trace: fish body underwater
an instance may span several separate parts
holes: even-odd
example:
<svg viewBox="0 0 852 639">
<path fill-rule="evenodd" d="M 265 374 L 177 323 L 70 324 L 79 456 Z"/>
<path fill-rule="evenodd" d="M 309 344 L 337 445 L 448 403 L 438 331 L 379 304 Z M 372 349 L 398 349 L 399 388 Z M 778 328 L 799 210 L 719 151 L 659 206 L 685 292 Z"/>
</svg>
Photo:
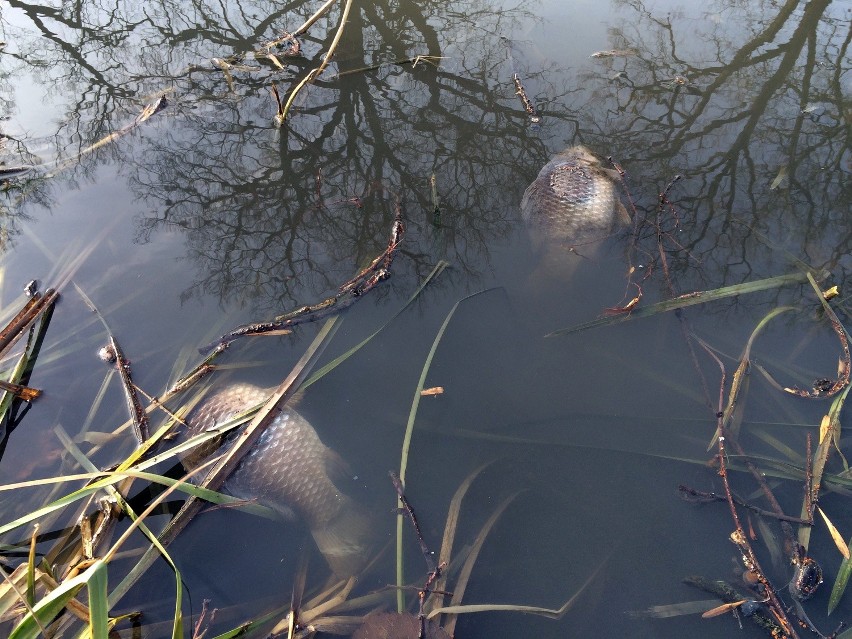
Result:
<svg viewBox="0 0 852 639">
<path fill-rule="evenodd" d="M 575 245 L 590 243 L 603 238 L 610 234 L 617 221 L 627 222 L 630 218 L 618 195 L 617 188 L 621 178 L 618 172 L 604 167 L 598 159 L 585 146 L 577 145 L 568 148 L 557 154 L 544 166 L 525 192 L 520 206 L 523 217 L 538 241 Z"/>
<path fill-rule="evenodd" d="M 375 538 L 375 530 L 370 516 L 363 507 L 339 489 L 329 476 L 331 470 L 343 462 L 336 453 L 324 445 L 310 423 L 294 409 L 285 408 L 267 427 L 227 480 L 224 490 L 240 499 L 252 499 L 277 511 L 287 518 L 297 517 L 306 523 L 319 549 L 334 572 L 340 576 L 354 575 L 366 564 Z M 268 389 L 249 384 L 232 384 L 204 399 L 186 418 L 186 437 L 195 436 L 226 422 L 238 414 L 265 401 L 272 392 Z M 199 464 L 216 451 L 202 445 L 183 459 L 184 465 L 191 468 Z"/>
</svg>

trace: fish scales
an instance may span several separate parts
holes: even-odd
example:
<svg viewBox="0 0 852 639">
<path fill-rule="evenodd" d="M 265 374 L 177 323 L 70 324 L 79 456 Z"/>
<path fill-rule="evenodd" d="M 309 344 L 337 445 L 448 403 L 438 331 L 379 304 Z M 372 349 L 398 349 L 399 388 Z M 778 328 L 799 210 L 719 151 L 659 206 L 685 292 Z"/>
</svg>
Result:
<svg viewBox="0 0 852 639">
<path fill-rule="evenodd" d="M 294 409 L 284 408 L 265 429 L 225 483 L 225 491 L 241 499 L 254 499 L 288 517 L 296 516 L 307 524 L 319 548 L 334 572 L 340 575 L 353 575 L 368 559 L 374 531 L 370 517 L 362 507 L 338 488 L 329 476 L 329 468 L 341 463 L 336 453 L 324 445 L 310 423 Z M 194 436 L 224 423 L 239 413 L 268 400 L 271 390 L 249 384 L 234 384 L 208 397 L 186 418 L 187 436 Z M 184 457 L 184 464 L 190 467 L 197 465 L 216 450 L 208 447 Z"/>
<path fill-rule="evenodd" d="M 617 184 L 621 179 L 617 172 L 602 166 L 600 161 L 584 146 L 572 146 L 556 155 L 541 170 L 536 178 L 525 191 L 521 204 L 522 215 L 529 225 L 543 234 L 551 241 L 574 244 L 600 239 L 610 233 L 617 217 L 630 219 L 617 194 Z"/>
</svg>

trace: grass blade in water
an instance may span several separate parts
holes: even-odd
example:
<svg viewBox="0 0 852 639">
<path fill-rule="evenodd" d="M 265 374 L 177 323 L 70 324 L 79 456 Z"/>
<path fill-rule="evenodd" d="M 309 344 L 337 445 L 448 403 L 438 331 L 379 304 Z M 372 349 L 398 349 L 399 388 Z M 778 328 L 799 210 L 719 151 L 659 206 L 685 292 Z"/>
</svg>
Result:
<svg viewBox="0 0 852 639">
<path fill-rule="evenodd" d="M 751 351 L 755 340 L 769 322 L 778 315 L 796 309 L 788 305 L 771 310 L 767 315 L 763 317 L 752 332 L 742 353 L 738 366 L 733 375 L 728 401 L 723 416 L 723 422 L 727 431 L 736 438 L 739 434 L 739 427 L 741 423 L 742 415 L 740 411 L 735 414 L 735 410 L 742 410 L 749 379 L 748 372 L 751 361 Z M 713 448 L 719 435 L 718 427 L 707 449 Z"/>
<path fill-rule="evenodd" d="M 470 552 L 460 572 L 454 589 L 449 608 L 459 607 L 461 603 L 471 572 L 486 539 L 491 530 L 505 510 L 522 490 L 508 496 L 496 509 L 485 523 L 475 539 Z M 454 636 L 454 630 L 457 619 L 457 613 L 453 613 L 445 607 L 444 612 L 450 613 L 444 628 L 450 636 Z"/>
<path fill-rule="evenodd" d="M 452 499 L 448 513 L 438 560 L 438 565 L 448 565 L 451 559 L 454 542 L 462 501 L 472 483 L 486 467 L 493 463 L 489 461 L 481 465 L 469 474 L 456 491 Z M 425 607 L 426 613 L 443 605 L 443 596 L 437 592 L 446 590 L 447 575 L 445 570 L 436 582 L 433 590 L 436 594 L 428 601 Z"/>
<path fill-rule="evenodd" d="M 551 337 L 579 332 L 587 329 L 619 323 L 700 304 L 706 303 L 733 296 L 747 294 L 780 287 L 792 284 L 798 284 L 807 280 L 807 274 L 797 272 L 779 276 L 720 288 L 714 290 L 689 293 L 645 307 L 635 309 L 629 314 L 616 315 L 603 317 L 577 326 L 560 329 L 549 333 L 544 337 Z"/>
<path fill-rule="evenodd" d="M 841 563 L 834 583 L 830 594 L 827 611 L 829 615 L 834 611 L 843 596 L 849 580 L 852 575 L 852 560 L 845 558 Z M 849 544 L 852 545 L 852 539 L 850 539 Z"/>
<path fill-rule="evenodd" d="M 404 488 L 408 460 L 413 429 L 421 395 L 434 355 L 450 321 L 461 303 L 493 289 L 489 289 L 468 296 L 455 303 L 445 318 L 434 339 L 424 364 L 415 392 L 407 423 L 403 440 L 399 474 L 398 475 L 401 484 Z M 399 512 L 397 516 L 396 542 L 397 548 L 396 558 L 397 598 L 397 612 L 401 613 L 405 610 L 404 601 L 404 573 L 402 561 L 404 518 L 403 513 Z M 401 507 L 400 500 L 396 499 Z"/>
<path fill-rule="evenodd" d="M 36 567 L 35 563 L 36 555 L 36 543 L 38 531 L 38 524 L 36 524 L 32 534 L 27 566 L 27 603 L 31 608 L 35 603 L 35 595 Z"/>
<path fill-rule="evenodd" d="M 582 594 L 595 578 L 606 563 L 604 560 L 574 595 L 569 598 L 559 609 L 550 609 L 541 607 L 505 604 L 454 605 L 432 611 L 427 618 L 432 618 L 439 614 L 445 613 L 454 615 L 479 612 L 490 612 L 499 611 L 518 612 L 539 615 L 554 619 L 561 619 L 573 606 L 578 598 Z"/>
<path fill-rule="evenodd" d="M 338 318 L 333 317 L 327 320 L 312 343 L 285 379 L 231 447 L 223 458 L 219 460 L 202 483 L 202 487 L 217 490 L 242 457 L 260 436 L 263 428 L 272 420 L 277 412 L 298 389 L 326 345 L 337 325 Z M 175 517 L 160 534 L 158 545 L 167 546 L 189 522 L 202 506 L 196 497 L 191 497 Z M 138 563 L 110 595 L 110 604 L 114 605 L 150 566 L 159 554 L 157 547 L 151 545 Z"/>
<path fill-rule="evenodd" d="M 109 623 L 107 596 L 107 567 L 105 563 L 97 565 L 88 582 L 89 607 L 90 621 L 89 626 L 91 639 L 108 639 Z"/>
<path fill-rule="evenodd" d="M 811 486 L 816 487 L 823 485 L 823 478 L 825 466 L 832 447 L 836 447 L 838 451 L 841 431 L 840 413 L 851 386 L 847 386 L 845 390 L 833 400 L 831 407 L 823 419 L 826 428 L 821 430 L 821 437 L 815 453 L 813 461 Z M 812 509 L 807 506 L 817 504 L 819 497 L 816 488 L 813 488 L 811 497 L 803 502 L 800 518 L 807 519 L 812 516 Z M 812 526 L 800 526 L 798 533 L 798 542 L 803 548 L 808 549 Z"/>
<path fill-rule="evenodd" d="M 817 506 L 817 509 L 824 521 L 835 544 L 845 560 L 850 559 L 850 553 L 848 545 L 846 544 L 836 527 L 821 508 Z"/>
<path fill-rule="evenodd" d="M 46 597 L 37 603 L 32 612 L 28 613 L 9 635 L 9 639 L 37 639 L 42 633 L 42 629 L 54 619 L 78 593 L 84 586 L 88 585 L 96 572 L 103 571 L 105 580 L 106 563 L 99 559 L 83 573 L 63 583 Z M 104 634 L 92 635 L 98 638 L 107 636 Z M 97 588 L 98 581 L 94 584 Z"/>
</svg>

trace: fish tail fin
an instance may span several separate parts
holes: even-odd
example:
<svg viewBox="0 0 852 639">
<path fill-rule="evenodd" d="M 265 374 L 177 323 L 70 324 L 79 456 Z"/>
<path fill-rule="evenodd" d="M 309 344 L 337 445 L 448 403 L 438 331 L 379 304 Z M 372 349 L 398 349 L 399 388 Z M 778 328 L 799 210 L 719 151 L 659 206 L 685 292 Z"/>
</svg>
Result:
<svg viewBox="0 0 852 639">
<path fill-rule="evenodd" d="M 335 574 L 342 577 L 355 575 L 368 563 L 377 538 L 377 533 L 372 517 L 364 507 L 344 495 L 340 495 L 341 499 L 340 507 L 335 517 L 323 525 L 312 528 L 311 533 L 319 549 Z"/>
</svg>

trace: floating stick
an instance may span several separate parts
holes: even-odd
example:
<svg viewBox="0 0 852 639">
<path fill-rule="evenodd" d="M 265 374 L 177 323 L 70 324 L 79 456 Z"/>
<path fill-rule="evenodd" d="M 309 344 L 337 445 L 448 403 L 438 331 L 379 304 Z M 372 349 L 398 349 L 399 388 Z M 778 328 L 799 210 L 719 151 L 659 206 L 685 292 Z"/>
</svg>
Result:
<svg viewBox="0 0 852 639">
<path fill-rule="evenodd" d="M 217 342 L 203 347 L 200 352 L 207 352 L 214 349 L 224 350 L 234 340 L 243 336 L 265 334 L 309 322 L 313 322 L 339 312 L 352 305 L 362 296 L 390 277 L 390 267 L 405 233 L 401 210 L 397 200 L 396 205 L 396 215 L 385 250 L 372 260 L 370 264 L 341 286 L 335 295 L 312 305 L 305 305 L 287 313 L 276 317 L 271 321 L 242 325 L 223 335 Z M 209 356 L 204 362 L 209 363 Z M 193 371 L 190 375 L 197 373 Z"/>
</svg>

